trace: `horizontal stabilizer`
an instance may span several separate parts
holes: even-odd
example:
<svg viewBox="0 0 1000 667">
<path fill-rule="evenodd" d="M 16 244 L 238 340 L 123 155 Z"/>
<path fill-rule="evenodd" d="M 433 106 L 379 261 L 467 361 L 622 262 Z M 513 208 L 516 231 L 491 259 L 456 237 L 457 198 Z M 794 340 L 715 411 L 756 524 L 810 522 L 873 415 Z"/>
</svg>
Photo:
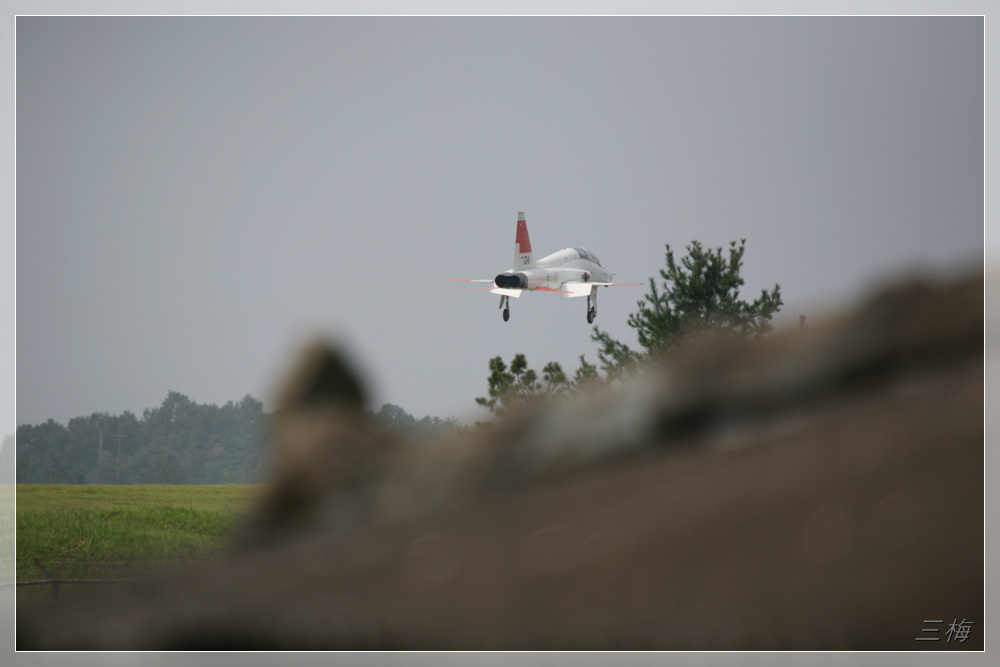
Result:
<svg viewBox="0 0 1000 667">
<path fill-rule="evenodd" d="M 573 281 L 564 283 L 560 291 L 564 292 L 564 298 L 572 298 L 588 296 L 592 294 L 593 288 L 602 286 L 642 285 L 646 283 L 624 283 L 593 281 Z"/>
<path fill-rule="evenodd" d="M 593 287 L 601 284 L 594 282 L 567 282 L 562 285 L 565 298 L 574 298 L 578 297 L 589 296 L 592 292 Z"/>
<path fill-rule="evenodd" d="M 524 290 L 520 289 L 512 288 L 494 288 L 489 291 L 495 294 L 499 294 L 510 297 L 519 298 Z"/>
</svg>

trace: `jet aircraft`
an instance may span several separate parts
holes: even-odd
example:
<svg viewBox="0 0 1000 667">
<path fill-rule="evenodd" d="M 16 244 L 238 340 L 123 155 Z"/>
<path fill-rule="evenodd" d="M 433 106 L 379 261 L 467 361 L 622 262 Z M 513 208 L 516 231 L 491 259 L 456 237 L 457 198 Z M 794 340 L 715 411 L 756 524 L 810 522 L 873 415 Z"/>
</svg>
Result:
<svg viewBox="0 0 1000 667">
<path fill-rule="evenodd" d="M 592 323 L 597 315 L 597 288 L 601 286 L 640 285 L 645 283 L 620 283 L 612 282 L 613 275 L 606 270 L 595 255 L 581 247 L 565 248 L 535 261 L 524 214 L 519 211 L 516 231 L 513 266 L 510 270 L 497 275 L 494 279 L 449 279 L 462 282 L 493 283 L 493 287 L 483 288 L 501 296 L 499 308 L 503 308 L 503 321 L 509 321 L 509 297 L 519 298 L 524 290 L 560 293 L 563 298 L 587 297 L 587 322 Z"/>
</svg>

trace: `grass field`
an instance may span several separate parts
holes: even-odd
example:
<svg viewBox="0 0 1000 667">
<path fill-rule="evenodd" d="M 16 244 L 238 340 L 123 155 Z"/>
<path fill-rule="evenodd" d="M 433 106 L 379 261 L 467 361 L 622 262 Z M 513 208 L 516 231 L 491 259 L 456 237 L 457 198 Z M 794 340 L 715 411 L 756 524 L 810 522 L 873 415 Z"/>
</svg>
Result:
<svg viewBox="0 0 1000 667">
<path fill-rule="evenodd" d="M 98 579 L 126 576 L 137 568 L 154 563 L 182 562 L 204 556 L 225 546 L 233 528 L 264 486 L 258 485 L 16 485 L 16 576 L 18 582 L 42 580 L 58 576 L 61 580 Z"/>
</svg>

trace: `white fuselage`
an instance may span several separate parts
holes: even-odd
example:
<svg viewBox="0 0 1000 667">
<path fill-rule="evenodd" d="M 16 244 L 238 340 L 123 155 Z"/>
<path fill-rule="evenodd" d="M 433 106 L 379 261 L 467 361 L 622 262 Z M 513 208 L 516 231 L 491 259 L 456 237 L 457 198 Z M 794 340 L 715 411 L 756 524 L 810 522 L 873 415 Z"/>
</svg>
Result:
<svg viewBox="0 0 1000 667">
<path fill-rule="evenodd" d="M 533 290 L 538 289 L 559 290 L 568 283 L 608 282 L 613 277 L 600 264 L 598 258 L 582 248 L 565 248 L 535 261 L 533 267 L 520 270 L 516 268 L 498 277 L 497 287 Z"/>
<path fill-rule="evenodd" d="M 546 287 L 552 289 L 558 289 L 560 285 L 573 281 L 581 281 L 585 282 L 594 281 L 602 282 L 611 280 L 610 274 L 596 262 L 596 258 L 583 251 L 587 256 L 581 256 L 580 249 L 572 248 L 566 248 L 538 260 L 535 268 L 517 272 L 526 274 L 529 278 L 529 289 L 540 287 Z"/>
</svg>

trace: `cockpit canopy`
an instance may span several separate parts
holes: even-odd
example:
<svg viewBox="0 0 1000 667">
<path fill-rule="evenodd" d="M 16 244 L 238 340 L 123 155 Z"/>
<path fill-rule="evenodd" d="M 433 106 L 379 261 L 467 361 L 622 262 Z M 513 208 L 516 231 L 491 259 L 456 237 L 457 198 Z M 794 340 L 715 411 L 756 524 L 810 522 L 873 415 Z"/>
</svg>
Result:
<svg viewBox="0 0 1000 667">
<path fill-rule="evenodd" d="M 578 247 L 572 248 L 578 253 L 581 259 L 585 259 L 593 262 L 596 264 L 600 265 L 599 259 L 594 255 L 585 249 Z"/>
</svg>

